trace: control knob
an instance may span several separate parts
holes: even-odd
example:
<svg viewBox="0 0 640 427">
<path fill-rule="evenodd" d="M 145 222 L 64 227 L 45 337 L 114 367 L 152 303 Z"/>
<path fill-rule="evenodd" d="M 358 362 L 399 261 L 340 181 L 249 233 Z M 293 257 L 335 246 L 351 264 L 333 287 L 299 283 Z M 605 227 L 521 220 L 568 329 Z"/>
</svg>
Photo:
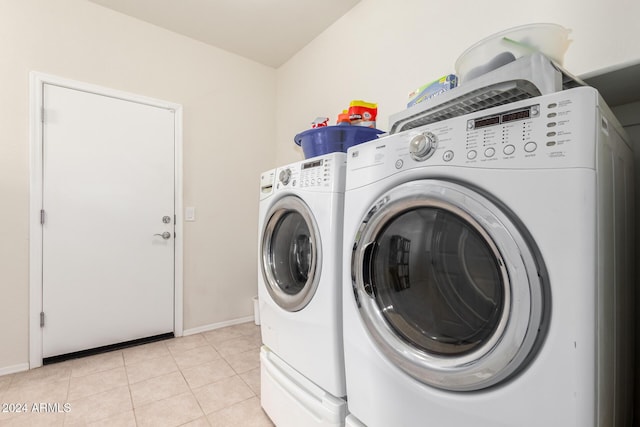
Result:
<svg viewBox="0 0 640 427">
<path fill-rule="evenodd" d="M 412 138 L 409 145 L 409 152 L 412 158 L 417 161 L 424 161 L 431 157 L 434 153 L 436 149 L 437 145 L 437 138 L 433 133 L 429 132 L 424 132 L 417 135 Z"/>
<path fill-rule="evenodd" d="M 287 169 L 281 170 L 279 174 L 279 179 L 282 184 L 286 186 L 289 182 L 291 177 L 291 171 L 288 167 Z"/>
</svg>

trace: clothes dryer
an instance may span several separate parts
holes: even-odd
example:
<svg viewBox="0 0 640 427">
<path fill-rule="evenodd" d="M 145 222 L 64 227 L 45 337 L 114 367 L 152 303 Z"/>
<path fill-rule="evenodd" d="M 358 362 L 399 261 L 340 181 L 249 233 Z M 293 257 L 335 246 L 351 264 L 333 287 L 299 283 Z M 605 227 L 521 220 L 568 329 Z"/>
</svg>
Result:
<svg viewBox="0 0 640 427">
<path fill-rule="evenodd" d="M 344 230 L 344 334 L 349 423 L 375 427 L 398 426 L 478 427 L 549 426 L 578 427 L 630 426 L 631 323 L 633 170 L 631 149 L 619 125 L 594 89 L 582 87 L 528 99 L 441 121 L 359 145 L 348 150 Z"/>
<path fill-rule="evenodd" d="M 261 198 L 259 212 L 259 257 L 258 286 L 263 346 L 261 354 L 261 402 L 266 412 L 278 426 L 323 425 L 343 425 L 346 411 L 342 327 L 341 281 L 342 263 L 342 225 L 346 155 L 340 152 L 317 157 L 281 167 L 263 174 L 261 181 Z"/>
</svg>

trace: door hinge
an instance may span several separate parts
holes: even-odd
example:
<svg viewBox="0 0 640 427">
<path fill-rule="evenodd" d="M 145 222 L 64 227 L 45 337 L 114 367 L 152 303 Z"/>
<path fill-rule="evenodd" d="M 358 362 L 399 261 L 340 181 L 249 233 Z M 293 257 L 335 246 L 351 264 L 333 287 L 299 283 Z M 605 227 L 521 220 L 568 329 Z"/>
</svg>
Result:
<svg viewBox="0 0 640 427">
<path fill-rule="evenodd" d="M 40 327 L 44 327 L 45 325 L 45 316 L 44 312 L 41 312 L 40 315 Z"/>
<path fill-rule="evenodd" d="M 44 225 L 45 221 L 45 211 L 42 209 L 40 212 L 40 219 L 41 225 Z"/>
</svg>

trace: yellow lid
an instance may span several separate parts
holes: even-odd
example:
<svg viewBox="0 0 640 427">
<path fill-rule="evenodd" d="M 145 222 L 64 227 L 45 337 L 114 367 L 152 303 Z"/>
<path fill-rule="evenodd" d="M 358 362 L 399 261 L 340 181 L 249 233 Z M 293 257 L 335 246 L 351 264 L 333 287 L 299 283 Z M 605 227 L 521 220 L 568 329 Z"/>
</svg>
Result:
<svg viewBox="0 0 640 427">
<path fill-rule="evenodd" d="M 355 107 L 353 106 L 361 107 L 370 108 L 374 109 L 377 108 L 377 103 L 372 103 L 366 102 L 362 100 L 354 100 L 350 102 L 350 107 Z"/>
</svg>

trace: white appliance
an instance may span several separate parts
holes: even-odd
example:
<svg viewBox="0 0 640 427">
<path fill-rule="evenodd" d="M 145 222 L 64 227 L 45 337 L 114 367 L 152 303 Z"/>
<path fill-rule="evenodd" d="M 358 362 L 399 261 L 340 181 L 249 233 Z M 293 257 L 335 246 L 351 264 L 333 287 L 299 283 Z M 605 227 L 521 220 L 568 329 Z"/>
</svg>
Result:
<svg viewBox="0 0 640 427">
<path fill-rule="evenodd" d="M 522 100 L 418 127 L 348 149 L 344 228 L 343 317 L 349 425 L 384 426 L 493 427 L 602 427 L 630 425 L 632 339 L 630 313 L 632 277 L 633 179 L 632 153 L 620 127 L 594 89 L 581 87 Z"/>
<path fill-rule="evenodd" d="M 346 153 L 332 153 L 281 167 L 263 174 L 261 181 L 261 198 L 259 210 L 259 261 L 258 286 L 263 346 L 261 354 L 261 403 L 266 412 L 278 427 L 295 426 L 343 426 L 346 413 L 344 365 L 342 338 L 341 269 L 342 255 L 342 224 Z"/>
</svg>

